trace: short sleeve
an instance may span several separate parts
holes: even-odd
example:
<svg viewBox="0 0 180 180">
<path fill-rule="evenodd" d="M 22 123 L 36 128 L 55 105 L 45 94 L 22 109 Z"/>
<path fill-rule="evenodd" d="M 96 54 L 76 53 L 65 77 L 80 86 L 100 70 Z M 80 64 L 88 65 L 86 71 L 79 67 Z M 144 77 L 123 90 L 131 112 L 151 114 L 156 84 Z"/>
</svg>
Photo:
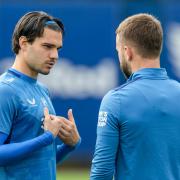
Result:
<svg viewBox="0 0 180 180">
<path fill-rule="evenodd" d="M 6 84 L 0 83 L 0 132 L 2 132 L 6 134 L 9 134 L 12 126 L 13 120 L 16 114 L 17 108 L 16 109 L 17 103 L 17 101 L 14 90 L 10 86 Z"/>
</svg>

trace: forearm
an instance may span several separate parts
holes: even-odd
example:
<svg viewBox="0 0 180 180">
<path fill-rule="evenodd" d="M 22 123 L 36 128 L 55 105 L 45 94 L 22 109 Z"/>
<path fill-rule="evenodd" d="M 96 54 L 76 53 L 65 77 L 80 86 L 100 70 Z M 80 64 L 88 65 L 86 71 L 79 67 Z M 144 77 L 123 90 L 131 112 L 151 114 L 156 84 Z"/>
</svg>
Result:
<svg viewBox="0 0 180 180">
<path fill-rule="evenodd" d="M 80 138 L 78 142 L 75 146 L 71 146 L 64 144 L 59 145 L 57 146 L 56 161 L 58 163 L 62 163 L 68 156 L 71 152 L 78 148 L 81 143 L 81 139 Z"/>
<path fill-rule="evenodd" d="M 4 166 L 10 164 L 11 164 L 15 161 L 17 161 L 27 157 L 28 155 L 37 150 L 52 143 L 54 139 L 53 135 L 48 131 L 43 134 L 33 139 L 29 140 L 19 143 L 6 144 L 0 145 L 0 166 Z"/>
</svg>

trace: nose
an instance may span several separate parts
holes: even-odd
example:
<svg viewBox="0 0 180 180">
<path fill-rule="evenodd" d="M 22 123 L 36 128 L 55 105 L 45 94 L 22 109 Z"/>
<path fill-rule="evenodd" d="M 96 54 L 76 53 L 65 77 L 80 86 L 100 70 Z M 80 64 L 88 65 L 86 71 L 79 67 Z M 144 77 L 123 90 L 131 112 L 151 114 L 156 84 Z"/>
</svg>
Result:
<svg viewBox="0 0 180 180">
<path fill-rule="evenodd" d="M 57 60 L 59 56 L 58 54 L 58 50 L 56 49 L 52 49 L 50 53 L 50 58 L 56 60 Z"/>
</svg>

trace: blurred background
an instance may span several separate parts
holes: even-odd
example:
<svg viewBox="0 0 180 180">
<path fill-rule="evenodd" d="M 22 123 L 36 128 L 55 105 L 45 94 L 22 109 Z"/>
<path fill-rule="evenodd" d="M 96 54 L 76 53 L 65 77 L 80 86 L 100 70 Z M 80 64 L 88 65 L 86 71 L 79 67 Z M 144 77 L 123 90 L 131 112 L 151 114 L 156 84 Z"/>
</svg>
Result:
<svg viewBox="0 0 180 180">
<path fill-rule="evenodd" d="M 11 38 L 15 25 L 20 17 L 29 11 L 44 11 L 61 19 L 65 26 L 65 35 L 62 49 L 59 54 L 59 60 L 57 64 L 48 76 L 40 76 L 39 80 L 43 82 L 49 88 L 52 98 L 54 106 L 58 115 L 67 116 L 67 112 L 68 108 L 72 108 L 79 131 L 82 138 L 82 144 L 62 165 L 58 165 L 58 175 L 57 179 L 74 180 L 84 180 L 89 179 L 89 172 L 95 145 L 96 135 L 96 128 L 98 112 L 101 100 L 107 91 L 126 82 L 119 68 L 119 63 L 115 47 L 115 31 L 120 22 L 128 16 L 137 13 L 149 13 L 157 17 L 162 23 L 164 30 L 164 38 L 163 51 L 161 57 L 161 66 L 166 68 L 170 77 L 180 81 L 180 2 L 177 0 L 155 0 L 157 1 L 149 0 L 95 0 L 33 0 L 29 1 L 17 0 L 0 0 L 0 73 L 3 73 L 13 63 L 14 55 L 11 50 Z"/>
</svg>

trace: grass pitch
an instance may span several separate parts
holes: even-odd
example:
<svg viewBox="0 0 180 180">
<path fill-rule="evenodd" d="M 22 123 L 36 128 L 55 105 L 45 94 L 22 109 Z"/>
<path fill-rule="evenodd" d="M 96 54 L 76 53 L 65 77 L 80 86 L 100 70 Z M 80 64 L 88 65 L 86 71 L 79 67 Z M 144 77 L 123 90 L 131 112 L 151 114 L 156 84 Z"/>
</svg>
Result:
<svg viewBox="0 0 180 180">
<path fill-rule="evenodd" d="M 59 169 L 57 171 L 57 180 L 89 180 L 89 170 L 87 169 L 61 169 L 63 170 Z"/>
</svg>

